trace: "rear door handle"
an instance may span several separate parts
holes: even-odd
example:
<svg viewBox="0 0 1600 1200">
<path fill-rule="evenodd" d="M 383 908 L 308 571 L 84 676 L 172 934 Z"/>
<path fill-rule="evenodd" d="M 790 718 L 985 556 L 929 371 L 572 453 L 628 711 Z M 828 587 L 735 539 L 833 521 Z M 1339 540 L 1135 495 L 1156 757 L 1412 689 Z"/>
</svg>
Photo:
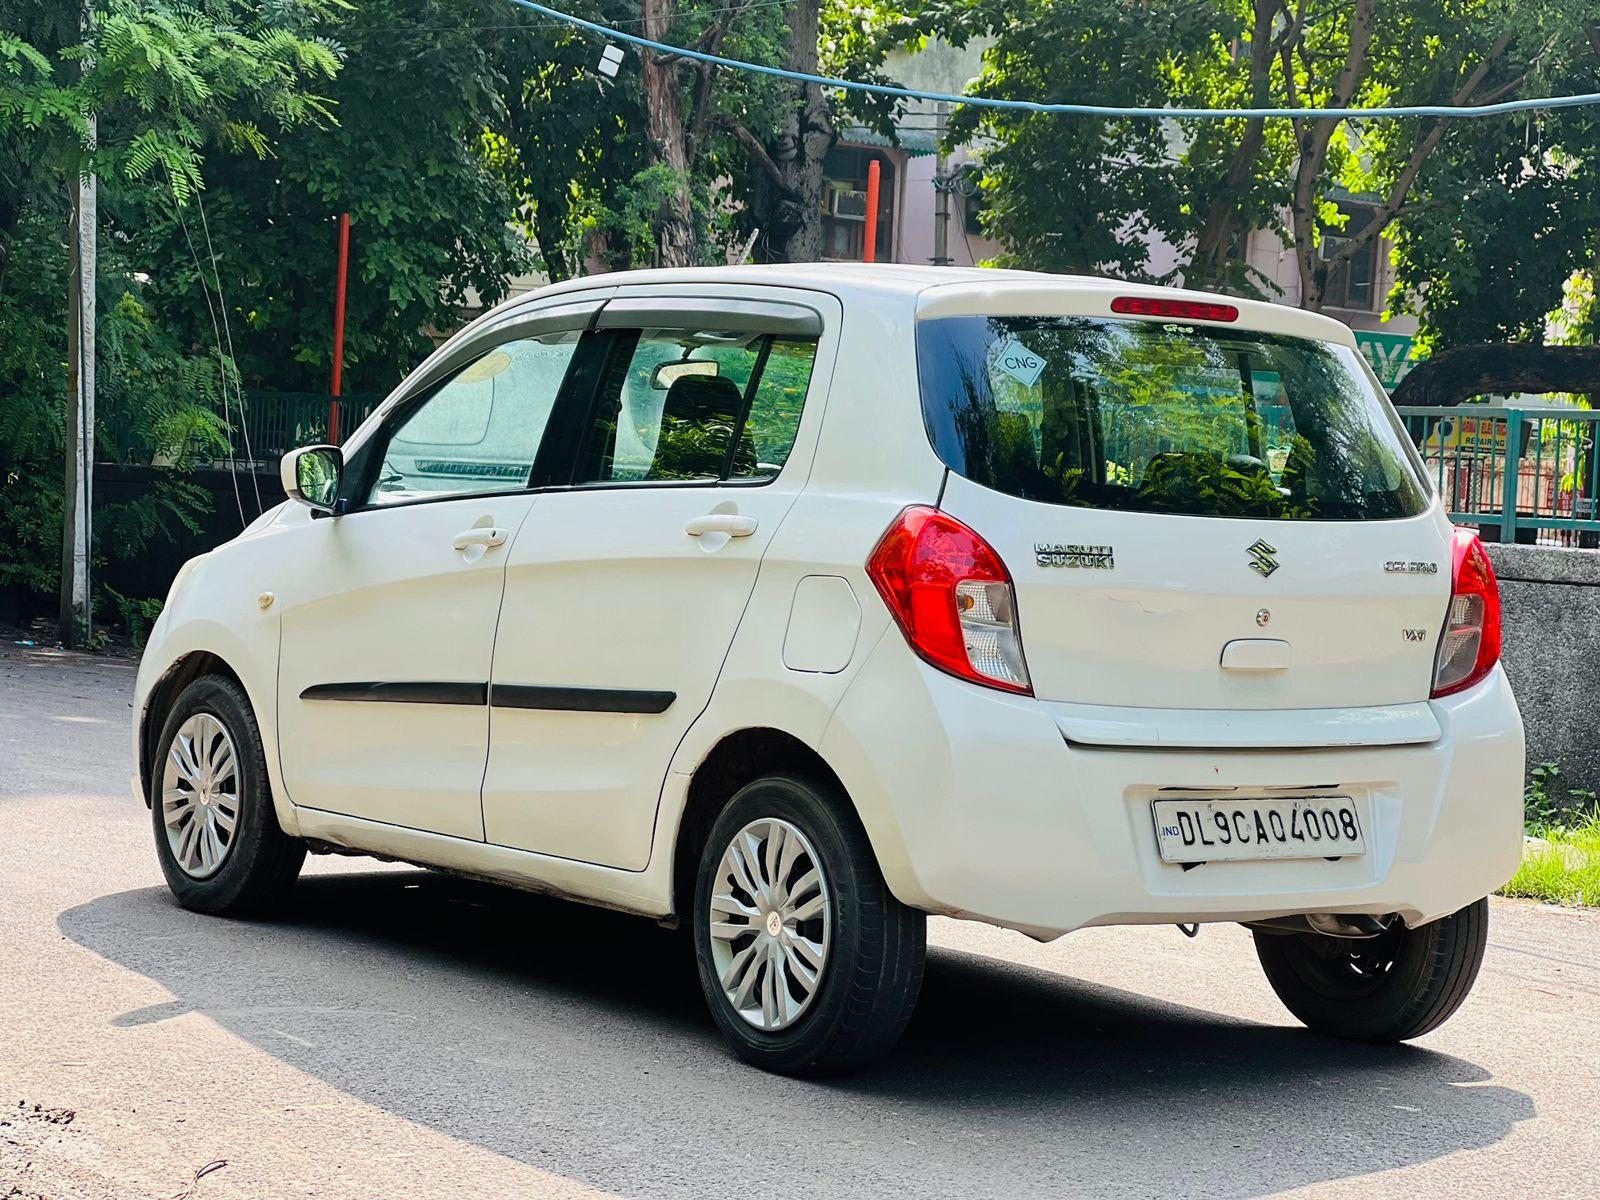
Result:
<svg viewBox="0 0 1600 1200">
<path fill-rule="evenodd" d="M 758 526 L 756 517 L 726 513 L 711 513 L 690 519 L 685 526 L 685 531 L 688 535 L 696 537 L 709 533 L 721 533 L 733 537 L 744 537 L 754 534 Z"/>
<path fill-rule="evenodd" d="M 475 527 L 457 534 L 452 540 L 452 546 L 455 550 L 462 551 L 474 546 L 493 548 L 503 545 L 507 539 L 507 530 L 500 527 L 486 526 L 484 527 Z"/>
</svg>

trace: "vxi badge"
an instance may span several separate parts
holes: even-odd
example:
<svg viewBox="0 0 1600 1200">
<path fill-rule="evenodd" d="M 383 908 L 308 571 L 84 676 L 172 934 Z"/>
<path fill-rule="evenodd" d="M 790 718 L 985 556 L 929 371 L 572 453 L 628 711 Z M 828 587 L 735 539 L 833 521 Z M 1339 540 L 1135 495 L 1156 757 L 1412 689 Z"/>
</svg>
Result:
<svg viewBox="0 0 1600 1200">
<path fill-rule="evenodd" d="M 1114 570 L 1114 548 L 1109 545 L 1035 543 L 1036 564 L 1042 567 L 1082 568 Z"/>
<path fill-rule="evenodd" d="M 1274 556 L 1277 552 L 1276 548 L 1263 539 L 1259 539 L 1246 549 L 1251 558 L 1248 566 L 1264 578 L 1269 576 L 1279 569 L 1279 564 Z"/>
</svg>

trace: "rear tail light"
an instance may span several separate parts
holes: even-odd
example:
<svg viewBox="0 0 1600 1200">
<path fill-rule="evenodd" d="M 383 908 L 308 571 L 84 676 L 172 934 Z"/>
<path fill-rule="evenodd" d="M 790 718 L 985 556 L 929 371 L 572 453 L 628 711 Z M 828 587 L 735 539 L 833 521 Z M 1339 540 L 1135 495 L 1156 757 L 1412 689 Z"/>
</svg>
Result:
<svg viewBox="0 0 1600 1200">
<path fill-rule="evenodd" d="M 1118 314 L 1166 318 L 1177 320 L 1194 320 L 1218 322 L 1235 322 L 1240 312 L 1235 306 L 1221 303 L 1201 302 L 1153 297 L 1117 297 L 1112 300 L 1111 311 Z"/>
<path fill-rule="evenodd" d="M 1432 695 L 1438 697 L 1460 691 L 1482 680 L 1500 659 L 1502 615 L 1497 583 L 1492 565 L 1475 532 L 1456 528 L 1452 548 L 1452 593 L 1437 654 Z"/>
<path fill-rule="evenodd" d="M 1017 693 L 1032 694 L 1016 618 L 1015 595 L 1010 575 L 998 555 L 977 533 L 956 519 L 933 508 L 918 506 L 906 509 L 886 531 L 867 562 L 868 573 L 914 651 L 928 663 L 959 678 Z"/>
</svg>

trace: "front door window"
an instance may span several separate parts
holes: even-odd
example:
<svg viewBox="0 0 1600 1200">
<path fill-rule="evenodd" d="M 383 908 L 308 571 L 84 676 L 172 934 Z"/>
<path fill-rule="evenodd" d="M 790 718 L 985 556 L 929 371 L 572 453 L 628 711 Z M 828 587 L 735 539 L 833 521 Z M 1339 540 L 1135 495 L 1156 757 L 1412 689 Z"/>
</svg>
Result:
<svg viewBox="0 0 1600 1200">
<path fill-rule="evenodd" d="M 380 465 L 364 499 L 366 506 L 381 507 L 422 499 L 517 489 L 525 486 L 558 393 L 579 343 L 580 332 L 574 329 L 508 342 L 490 349 L 457 373 L 412 411 L 378 436 L 385 440 Z"/>
</svg>

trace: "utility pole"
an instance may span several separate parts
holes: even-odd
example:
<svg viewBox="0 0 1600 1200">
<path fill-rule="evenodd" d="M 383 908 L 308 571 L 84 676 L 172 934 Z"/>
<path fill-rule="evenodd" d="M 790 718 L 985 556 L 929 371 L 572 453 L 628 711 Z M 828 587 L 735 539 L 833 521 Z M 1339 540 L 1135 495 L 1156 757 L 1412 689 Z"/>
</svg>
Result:
<svg viewBox="0 0 1600 1200">
<path fill-rule="evenodd" d="M 66 443 L 59 626 L 62 643 L 72 649 L 88 644 L 92 627 L 91 575 L 93 465 L 95 454 L 95 370 L 97 246 L 97 182 L 87 162 L 72 186 L 69 250 L 72 259 L 69 277 Z M 91 0 L 83 0 L 80 19 L 86 43 L 93 24 Z M 92 151 L 97 143 L 97 118 L 92 112 L 88 118 L 88 148 Z M 86 74 L 93 67 L 92 60 L 85 58 L 81 67 Z"/>
<path fill-rule="evenodd" d="M 934 231 L 934 253 L 932 261 L 935 265 L 950 265 L 951 261 L 948 253 L 950 181 L 947 175 L 947 158 L 945 150 L 945 134 L 949 106 L 947 101 L 938 101 L 935 108 L 936 164 L 934 183 L 936 194 L 936 207 Z"/>
</svg>

